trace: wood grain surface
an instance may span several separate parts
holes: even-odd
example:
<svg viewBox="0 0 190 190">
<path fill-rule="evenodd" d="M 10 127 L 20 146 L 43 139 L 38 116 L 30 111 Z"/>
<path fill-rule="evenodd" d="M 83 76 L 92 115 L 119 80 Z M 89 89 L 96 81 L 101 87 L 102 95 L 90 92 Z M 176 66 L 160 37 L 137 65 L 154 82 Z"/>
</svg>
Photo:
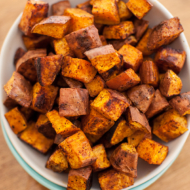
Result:
<svg viewBox="0 0 190 190">
<path fill-rule="evenodd" d="M 5 141 L 1 129 L 0 131 L 0 190 L 46 190 L 46 188 L 42 186 L 26 173 L 13 156 L 8 147 Z M 190 174 L 189 176 L 190 168 L 190 160 L 189 162 L 190 154 L 189 148 L 190 146 L 190 139 L 189 137 L 181 153 L 177 159 L 167 172 L 159 179 L 153 184 L 145 190 L 190 190 Z M 8 31 L 16 18 L 23 9 L 27 0 L 0 0 L 0 48 Z M 183 26 L 185 30 L 185 34 L 187 39 L 190 45 L 190 14 L 189 10 L 190 4 L 190 0 L 159 0 L 174 16 L 178 16 L 181 20 Z"/>
</svg>

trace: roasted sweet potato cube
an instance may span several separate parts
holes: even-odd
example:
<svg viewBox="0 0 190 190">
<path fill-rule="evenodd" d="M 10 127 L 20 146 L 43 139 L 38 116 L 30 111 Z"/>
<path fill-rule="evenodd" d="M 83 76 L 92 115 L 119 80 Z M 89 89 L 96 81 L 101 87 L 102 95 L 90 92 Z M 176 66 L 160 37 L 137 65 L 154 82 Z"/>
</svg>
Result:
<svg viewBox="0 0 190 190">
<path fill-rule="evenodd" d="M 178 137 L 184 133 L 188 130 L 187 125 L 187 121 L 186 117 L 182 116 L 179 115 L 178 112 L 173 109 L 171 109 L 156 118 L 153 122 L 153 134 L 154 134 L 162 140 L 166 142 L 168 142 Z"/>
<path fill-rule="evenodd" d="M 161 47 L 157 52 L 155 57 L 155 61 L 157 65 L 161 71 L 165 71 L 169 70 L 169 69 L 173 71 L 177 74 L 179 74 L 184 65 L 186 58 L 186 52 L 182 50 L 170 48 L 171 47 Z"/>
<path fill-rule="evenodd" d="M 83 87 L 83 83 L 79 81 L 69 78 L 65 77 L 63 77 L 63 78 L 67 84 L 70 88 L 82 88 Z"/>
<path fill-rule="evenodd" d="M 55 172 L 61 173 L 62 172 L 67 169 L 68 169 L 69 165 L 68 167 L 68 163 L 66 157 L 64 155 L 63 151 L 60 149 L 56 149 L 58 150 L 55 150 L 51 156 L 49 158 L 46 163 L 46 168 L 53 170 Z"/>
<path fill-rule="evenodd" d="M 149 21 L 145 20 L 141 19 L 143 20 L 135 19 L 134 22 L 135 32 L 136 30 L 135 36 L 137 40 L 138 41 L 139 41 L 148 28 L 149 24 Z"/>
<path fill-rule="evenodd" d="M 137 146 L 137 151 L 140 158 L 141 158 L 150 164 L 160 165 L 165 159 L 168 153 L 168 147 L 159 143 L 156 142 L 150 139 L 147 139 L 147 138 L 140 142 L 140 143 L 138 147 Z"/>
<path fill-rule="evenodd" d="M 51 7 L 52 9 L 52 14 L 56 16 L 62 16 L 64 13 L 65 9 L 70 8 L 71 8 L 71 6 L 69 0 L 63 0 L 65 1 L 60 1 L 51 5 L 53 6 Z"/>
<path fill-rule="evenodd" d="M 17 61 L 27 52 L 23 49 L 21 48 L 18 48 L 15 53 L 14 58 L 14 65 L 16 65 Z"/>
<path fill-rule="evenodd" d="M 5 118 L 6 118 L 12 130 L 15 134 L 17 134 L 24 130 L 26 127 L 27 129 L 27 121 L 23 114 L 19 111 L 17 107 L 15 107 L 15 108 L 11 110 L 5 114 Z"/>
<path fill-rule="evenodd" d="M 154 27 L 152 32 L 149 38 L 148 44 L 147 45 L 148 49 L 153 50 L 157 49 L 162 46 L 165 45 L 167 45 L 174 41 L 184 30 L 182 26 L 178 17 L 175 17 L 170 19 L 162 22 L 158 25 Z"/>
<path fill-rule="evenodd" d="M 134 180 L 133 178 L 128 176 L 129 175 L 122 172 L 120 172 L 114 169 L 110 169 L 105 171 L 104 171 L 99 174 L 98 177 L 99 183 L 102 190 L 120 190 L 128 187 L 133 185 L 134 184 Z"/>
<path fill-rule="evenodd" d="M 157 66 L 153 61 L 144 61 L 140 67 L 139 73 L 141 81 L 142 84 L 146 84 L 151 85 L 155 87 L 157 87 L 159 83 L 159 74 Z"/>
<path fill-rule="evenodd" d="M 90 1 L 87 1 L 83 3 L 77 5 L 76 7 L 85 11 L 91 14 L 92 14 L 92 4 L 91 6 Z"/>
<path fill-rule="evenodd" d="M 75 170 L 73 169 L 69 171 L 68 179 L 67 190 L 90 190 L 90 189 L 92 185 L 92 170 L 91 166 L 89 166 L 87 167 Z"/>
<path fill-rule="evenodd" d="M 58 91 L 58 87 L 56 87 L 52 85 L 43 87 L 37 82 L 33 87 L 33 92 L 32 109 L 34 109 L 34 110 L 42 113 L 46 113 L 52 109 L 53 105 L 57 95 Z"/>
<path fill-rule="evenodd" d="M 103 114 L 106 118 L 116 121 L 127 108 L 129 105 L 129 103 L 126 97 L 122 94 L 116 91 L 108 89 L 103 89 L 91 104 L 92 108 L 93 108 L 99 112 L 99 113 Z"/>
<path fill-rule="evenodd" d="M 36 82 L 37 78 L 37 75 L 36 70 L 34 64 L 35 57 L 36 58 L 43 57 L 47 55 L 46 50 L 47 49 L 39 49 L 37 50 L 29 50 L 29 51 L 25 53 L 25 55 L 18 60 L 16 64 L 16 71 L 18 72 L 25 77 L 25 78 L 33 83 Z"/>
<path fill-rule="evenodd" d="M 64 138 L 63 138 L 61 134 L 56 134 L 54 141 L 55 142 L 53 143 L 58 145 L 66 139 Z"/>
<path fill-rule="evenodd" d="M 155 92 L 154 97 L 148 109 L 145 114 L 148 119 L 158 114 L 168 107 L 169 105 L 169 104 L 165 97 L 161 94 L 159 90 L 157 89 Z"/>
<path fill-rule="evenodd" d="M 107 81 L 106 84 L 109 88 L 120 91 L 124 91 L 132 87 L 137 85 L 141 81 L 139 77 L 133 70 L 134 69 L 129 69 L 125 71 L 113 78 Z"/>
<path fill-rule="evenodd" d="M 118 4 L 117 2 L 118 7 L 120 20 L 123 21 L 131 18 L 133 15 L 129 9 L 127 7 L 126 3 L 124 1 L 120 0 L 119 0 Z"/>
<path fill-rule="evenodd" d="M 143 57 L 142 52 L 137 49 L 134 47 L 128 44 L 126 44 L 117 52 L 124 56 L 123 57 L 124 65 L 126 69 L 131 68 L 136 72 L 139 68 L 141 64 L 143 61 Z"/>
<path fill-rule="evenodd" d="M 65 56 L 63 60 L 62 71 L 62 75 L 65 77 L 74 78 L 72 79 L 78 80 L 84 83 L 88 83 L 92 81 L 95 76 L 97 72 L 95 68 L 93 67 L 91 63 L 85 60 L 76 58 L 72 58 L 68 56 Z"/>
<path fill-rule="evenodd" d="M 100 35 L 100 38 L 103 46 L 107 45 L 107 43 L 106 38 L 102 35 Z"/>
<path fill-rule="evenodd" d="M 42 133 L 45 137 L 50 139 L 54 139 L 56 135 L 55 129 L 52 126 L 52 125 L 49 120 L 45 114 L 40 114 L 36 123 L 36 127 L 40 133 Z"/>
<path fill-rule="evenodd" d="M 29 121 L 28 126 L 24 131 L 19 134 L 19 138 L 26 143 L 31 146 L 35 149 L 44 154 L 46 154 L 51 147 L 52 147 L 53 143 L 53 139 L 49 139 L 47 138 L 39 132 L 38 133 L 38 129 L 35 126 L 35 122 L 30 122 Z"/>
<path fill-rule="evenodd" d="M 93 25 L 90 26 L 71 33 L 66 36 L 65 37 L 66 40 L 70 48 L 78 58 L 83 58 L 85 57 L 84 52 L 88 51 L 88 50 L 96 48 L 102 46 L 102 43 L 99 36 L 97 28 Z"/>
<path fill-rule="evenodd" d="M 149 85 L 138 85 L 140 86 L 136 86 L 130 89 L 127 93 L 127 94 L 129 98 L 138 109 L 144 113 L 147 111 L 154 97 L 155 91 L 153 87 Z"/>
<path fill-rule="evenodd" d="M 21 75 L 17 72 L 13 72 L 12 76 L 8 82 L 4 85 L 4 89 L 8 97 L 16 101 L 16 102 L 22 106 L 27 107 L 29 107 L 32 101 L 32 87 L 29 81 L 28 81 Z"/>
<path fill-rule="evenodd" d="M 153 5 L 147 0 L 130 0 L 127 2 L 127 6 L 130 11 L 139 19 L 142 19 L 151 9 Z"/>
<path fill-rule="evenodd" d="M 78 169 L 87 166 L 92 165 L 96 160 L 97 159 L 93 152 L 88 140 L 82 131 L 80 131 L 75 134 L 65 139 L 59 146 L 63 151 L 72 169 Z"/>
<path fill-rule="evenodd" d="M 52 125 L 52 126 L 56 132 L 56 134 L 60 135 L 64 138 L 68 137 L 79 131 L 80 129 L 78 128 L 74 125 L 67 119 L 65 117 L 61 117 L 57 111 L 56 110 L 52 110 L 52 111 L 47 113 L 46 115 L 51 123 Z"/>
<path fill-rule="evenodd" d="M 29 107 L 30 108 L 24 107 L 20 107 L 19 110 L 25 117 L 27 121 L 28 121 L 33 118 L 34 115 L 35 117 L 35 111 L 33 110 Z"/>
<path fill-rule="evenodd" d="M 116 1 L 117 0 L 106 0 L 104 1 L 94 1 L 93 4 L 92 14 L 94 15 L 95 23 L 109 25 L 115 25 L 120 23 L 120 19 L 118 7 Z"/>
<path fill-rule="evenodd" d="M 38 82 L 39 82 L 41 86 L 48 86 L 52 84 L 58 74 L 61 69 L 62 65 L 62 59 L 63 59 L 62 55 L 52 55 L 54 56 L 50 56 L 44 57 L 36 58 L 34 64 L 37 72 L 37 76 Z"/>
<path fill-rule="evenodd" d="M 160 82 L 160 84 L 159 89 L 163 96 L 164 95 L 166 97 L 170 97 L 175 95 L 179 95 L 181 91 L 183 85 L 181 80 L 172 70 L 168 70 L 164 75 Z"/>
<path fill-rule="evenodd" d="M 26 5 L 23 12 L 21 20 L 19 24 L 19 27 L 20 29 L 25 35 L 30 36 L 31 36 L 31 30 L 34 25 L 38 23 L 43 19 L 46 17 L 47 17 L 48 11 L 49 6 L 48 3 L 41 1 L 29 0 L 31 1 L 27 1 Z"/>
<path fill-rule="evenodd" d="M 48 36 L 59 39 L 63 38 L 68 32 L 71 25 L 71 17 L 67 16 L 51 16 L 49 17 L 44 19 L 39 23 L 35 25 L 32 29 L 32 33 L 34 33 Z"/>
<path fill-rule="evenodd" d="M 88 139 L 91 146 L 95 143 L 100 139 L 101 139 L 102 136 L 98 134 L 99 135 L 89 134 L 90 133 L 85 133 L 85 134 Z"/>
<path fill-rule="evenodd" d="M 12 109 L 18 105 L 18 103 L 14 100 L 11 98 L 7 96 L 5 100 L 4 99 L 3 103 L 6 108 L 10 110 L 11 109 Z"/>
<path fill-rule="evenodd" d="M 120 25 L 106 26 L 104 27 L 103 34 L 106 39 L 125 39 L 132 34 L 136 33 L 135 32 L 135 29 L 132 21 L 124 21 L 119 24 Z"/>
</svg>

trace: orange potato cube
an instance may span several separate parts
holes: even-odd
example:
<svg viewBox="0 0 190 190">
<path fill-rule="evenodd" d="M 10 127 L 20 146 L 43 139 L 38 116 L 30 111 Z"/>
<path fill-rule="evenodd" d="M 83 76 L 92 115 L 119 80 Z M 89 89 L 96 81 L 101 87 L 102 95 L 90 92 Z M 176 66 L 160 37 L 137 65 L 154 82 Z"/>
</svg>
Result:
<svg viewBox="0 0 190 190">
<path fill-rule="evenodd" d="M 123 21 L 131 18 L 133 15 L 129 9 L 127 7 L 126 3 L 124 1 L 120 0 L 119 0 L 118 4 L 117 2 L 118 7 L 120 20 Z"/>
<path fill-rule="evenodd" d="M 64 13 L 65 9 L 70 8 L 71 8 L 71 6 L 69 0 L 63 0 L 65 1 L 60 1 L 56 3 L 52 4 L 52 8 L 51 6 L 52 10 L 52 15 L 57 16 L 62 16 Z"/>
</svg>

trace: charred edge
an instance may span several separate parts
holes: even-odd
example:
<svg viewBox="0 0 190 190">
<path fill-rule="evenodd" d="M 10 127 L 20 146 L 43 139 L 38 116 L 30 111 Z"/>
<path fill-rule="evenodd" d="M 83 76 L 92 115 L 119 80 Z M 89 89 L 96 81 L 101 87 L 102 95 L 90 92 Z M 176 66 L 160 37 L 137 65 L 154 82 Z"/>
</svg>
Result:
<svg viewBox="0 0 190 190">
<path fill-rule="evenodd" d="M 39 82 L 43 87 L 43 84 L 41 74 L 42 69 L 41 64 L 41 58 L 37 58 L 36 61 L 35 65 L 37 74 L 37 77 Z"/>
</svg>

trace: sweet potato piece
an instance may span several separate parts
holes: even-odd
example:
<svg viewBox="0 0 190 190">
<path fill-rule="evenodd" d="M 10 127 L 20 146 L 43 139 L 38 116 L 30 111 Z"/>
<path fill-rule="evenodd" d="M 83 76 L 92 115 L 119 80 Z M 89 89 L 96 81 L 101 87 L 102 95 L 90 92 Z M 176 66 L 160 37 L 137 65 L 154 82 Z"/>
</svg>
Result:
<svg viewBox="0 0 190 190">
<path fill-rule="evenodd" d="M 69 172 L 68 179 L 67 190 L 90 190 L 90 189 L 92 185 L 92 170 L 91 166 L 89 166 L 87 167 L 75 170 L 70 170 Z"/>
<path fill-rule="evenodd" d="M 155 94 L 153 99 L 148 109 L 145 114 L 148 119 L 158 114 L 163 111 L 163 110 L 169 106 L 169 104 L 165 97 L 163 96 L 162 95 L 158 89 L 155 92 Z"/>
<path fill-rule="evenodd" d="M 182 116 L 179 115 L 178 112 L 173 109 L 171 109 L 156 118 L 153 122 L 153 134 L 154 134 L 158 137 L 165 142 L 168 142 L 178 137 L 184 133 L 188 130 L 187 125 L 187 121 L 186 117 Z"/>
<path fill-rule="evenodd" d="M 65 139 L 59 146 L 63 151 L 72 169 L 78 169 L 87 166 L 92 165 L 96 160 L 97 159 L 93 152 L 88 140 L 82 131 L 80 131 L 75 134 Z"/>
<path fill-rule="evenodd" d="M 72 79 L 78 80 L 84 83 L 88 83 L 92 81 L 95 76 L 97 72 L 95 68 L 91 65 L 91 63 L 87 61 L 82 59 L 72 58 L 68 56 L 65 56 L 63 60 L 62 71 L 62 75 L 65 77 L 74 78 Z"/>
<path fill-rule="evenodd" d="M 66 40 L 70 48 L 78 58 L 83 58 L 85 57 L 84 52 L 88 51 L 88 50 L 96 48 L 102 46 L 102 43 L 99 36 L 97 28 L 93 25 L 90 26 L 71 33 L 66 36 L 65 37 Z"/>
<path fill-rule="evenodd" d="M 46 50 L 47 49 L 40 49 L 36 50 L 29 50 L 29 51 L 25 53 L 25 55 L 18 60 L 16 64 L 16 71 L 18 72 L 25 77 L 25 78 L 33 83 L 34 81 L 35 83 L 37 79 L 37 75 L 36 70 L 34 64 L 34 59 L 36 58 L 43 57 L 47 55 Z"/>
<path fill-rule="evenodd" d="M 34 110 L 42 113 L 46 113 L 52 109 L 54 102 L 58 92 L 58 87 L 56 87 L 52 85 L 43 87 L 37 82 L 33 87 L 33 92 L 32 109 L 34 109 Z"/>
<path fill-rule="evenodd" d="M 19 104 L 22 106 L 27 107 L 29 107 L 32 101 L 32 87 L 29 81 L 28 81 L 21 75 L 17 72 L 13 72 L 13 74 L 9 81 L 4 85 L 4 89 L 8 97 L 14 100 Z"/>
<path fill-rule="evenodd" d="M 55 172 L 59 172 L 59 173 L 63 172 L 63 171 L 68 169 L 69 165 L 68 167 L 68 163 L 66 157 L 64 155 L 62 150 L 60 149 L 56 149 L 58 150 L 55 150 L 51 156 L 49 158 L 46 163 L 46 168 L 53 170 Z"/>
<path fill-rule="evenodd" d="M 170 97 L 174 95 L 179 95 L 181 91 L 183 85 L 181 80 L 172 70 L 168 70 L 164 75 L 160 82 L 160 84 L 159 89 L 163 96 L 164 95 L 166 97 Z"/>
<path fill-rule="evenodd" d="M 107 45 L 107 43 L 106 38 L 102 35 L 100 35 L 100 39 L 101 41 L 103 46 Z"/>
<path fill-rule="evenodd" d="M 64 138 L 63 138 L 61 134 L 56 134 L 54 141 L 55 142 L 53 143 L 58 145 L 66 139 Z"/>
<path fill-rule="evenodd" d="M 14 100 L 7 96 L 5 100 L 3 102 L 4 106 L 8 109 L 10 109 L 8 110 L 12 109 L 18 105 L 18 103 Z"/>
<path fill-rule="evenodd" d="M 67 16 L 51 16 L 49 17 L 44 19 L 39 23 L 35 25 L 32 29 L 32 33 L 35 33 L 48 36 L 55 38 L 61 39 L 62 38 L 68 33 L 70 25 L 71 25 L 71 17 Z"/>
<path fill-rule="evenodd" d="M 33 110 L 29 107 L 30 108 L 24 107 L 20 107 L 19 110 L 25 117 L 28 122 L 31 118 L 32 120 L 34 115 L 35 117 L 35 111 Z"/>
<path fill-rule="evenodd" d="M 127 2 L 127 6 L 130 11 L 139 19 L 142 19 L 151 9 L 153 5 L 147 0 L 130 0 Z"/>
<path fill-rule="evenodd" d="M 149 24 L 149 21 L 145 20 L 141 19 L 143 20 L 135 19 L 134 21 L 134 25 L 136 32 L 135 36 L 137 40 L 138 41 L 139 41 L 148 28 Z"/>
<path fill-rule="evenodd" d="M 63 0 L 65 1 L 60 1 L 56 3 L 52 4 L 52 14 L 55 16 L 62 16 L 64 13 L 65 9 L 70 8 L 71 8 L 71 6 L 69 0 Z"/>
<path fill-rule="evenodd" d="M 53 83 L 54 86 L 57 86 L 61 88 L 65 88 L 69 86 L 68 85 L 61 74 L 61 72 L 60 72 L 55 79 Z"/>
<path fill-rule="evenodd" d="M 39 82 L 41 86 L 48 86 L 52 84 L 59 72 L 62 66 L 62 59 L 63 59 L 62 55 L 55 55 L 51 56 L 44 57 L 38 58 L 36 58 L 34 63 L 37 73 L 38 82 Z"/>
<path fill-rule="evenodd" d="M 106 39 L 125 39 L 132 34 L 136 33 L 135 32 L 135 29 L 132 21 L 124 21 L 119 24 L 120 25 L 106 26 L 104 27 L 103 34 Z"/>
<path fill-rule="evenodd" d="M 19 111 L 17 107 L 15 107 L 15 108 L 11 110 L 5 114 L 5 118 L 6 118 L 13 132 L 16 134 L 20 133 L 22 131 L 27 128 L 27 121 L 23 114 Z"/>
<path fill-rule="evenodd" d="M 157 49 L 162 46 L 165 45 L 167 45 L 174 41 L 184 30 L 182 26 L 178 17 L 175 17 L 168 20 L 166 20 L 162 22 L 158 25 L 154 27 L 152 32 L 149 38 L 148 46 L 147 46 L 149 50 L 153 50 Z"/>
<path fill-rule="evenodd" d="M 22 132 L 18 135 L 19 138 L 26 143 L 31 146 L 35 149 L 44 154 L 46 154 L 50 148 L 51 148 L 53 144 L 53 140 L 51 139 L 46 138 L 45 136 L 38 132 L 38 130 L 35 126 L 35 122 L 29 122 L 28 125 L 28 127 Z"/>
<path fill-rule="evenodd" d="M 26 52 L 24 49 L 20 48 L 18 48 L 15 53 L 14 58 L 14 64 L 15 66 L 17 62 L 22 56 L 23 58 L 23 56 Z"/>
<path fill-rule="evenodd" d="M 129 98 L 138 109 L 144 113 L 147 111 L 154 97 L 155 91 L 153 87 L 148 85 L 138 85 L 140 86 L 136 86 L 130 89 L 127 93 L 127 94 Z"/>
<path fill-rule="evenodd" d="M 120 0 L 119 0 L 118 4 L 117 2 L 118 7 L 120 20 L 123 21 L 131 18 L 133 15 L 129 9 L 127 7 L 126 3 L 124 1 Z"/>
<path fill-rule="evenodd" d="M 142 84 L 146 84 L 151 85 L 155 87 L 157 87 L 159 83 L 159 74 L 157 66 L 153 61 L 144 61 L 141 66 L 139 72 L 140 77 Z"/>
<path fill-rule="evenodd" d="M 173 71 L 177 74 L 179 74 L 184 65 L 186 58 L 186 52 L 182 50 L 175 49 L 168 47 L 161 47 L 157 52 L 155 57 L 155 61 L 157 65 L 161 71 L 165 71 L 169 70 L 169 69 Z"/>
<path fill-rule="evenodd" d="M 83 83 L 81 83 L 81 82 L 70 78 L 64 77 L 63 78 L 67 84 L 70 88 L 82 88 L 83 87 Z"/>
<path fill-rule="evenodd" d="M 85 11 L 91 14 L 92 14 L 92 4 L 91 6 L 90 1 L 87 1 L 83 3 L 77 5 L 76 7 Z"/>
<path fill-rule="evenodd" d="M 30 36 L 31 36 L 31 30 L 34 25 L 38 23 L 43 19 L 46 17 L 47 17 L 48 11 L 49 6 L 48 3 L 41 1 L 29 0 L 31 1 L 27 1 L 26 5 L 23 12 L 21 20 L 19 24 L 19 27 L 20 29 L 25 35 Z"/>
<path fill-rule="evenodd" d="M 103 89 L 91 104 L 92 108 L 93 108 L 99 112 L 99 113 L 103 114 L 106 118 L 116 121 L 126 109 L 129 105 L 129 103 L 125 96 L 122 94 L 116 91 L 108 89 Z"/>
<path fill-rule="evenodd" d="M 137 151 L 140 158 L 141 158 L 150 164 L 160 165 L 165 159 L 168 153 L 168 147 L 166 146 L 149 139 L 144 139 L 144 140 L 140 142 L 139 146 L 137 147 Z"/>
<path fill-rule="evenodd" d="M 109 88 L 120 91 L 124 91 L 136 85 L 141 81 L 139 77 L 132 69 L 128 69 L 117 76 L 107 81 L 106 84 Z"/>
<path fill-rule="evenodd" d="M 123 57 L 124 65 L 126 69 L 131 68 L 136 72 L 139 68 L 141 64 L 143 61 L 143 57 L 142 52 L 137 49 L 134 47 L 128 44 L 126 44 L 117 52 L 124 56 Z"/>
<path fill-rule="evenodd" d="M 120 190 L 128 187 L 133 185 L 134 183 L 134 179 L 128 176 L 129 175 L 122 172 L 120 172 L 114 169 L 110 169 L 105 171 L 104 171 L 99 174 L 98 177 L 99 183 L 102 190 Z"/>
</svg>

